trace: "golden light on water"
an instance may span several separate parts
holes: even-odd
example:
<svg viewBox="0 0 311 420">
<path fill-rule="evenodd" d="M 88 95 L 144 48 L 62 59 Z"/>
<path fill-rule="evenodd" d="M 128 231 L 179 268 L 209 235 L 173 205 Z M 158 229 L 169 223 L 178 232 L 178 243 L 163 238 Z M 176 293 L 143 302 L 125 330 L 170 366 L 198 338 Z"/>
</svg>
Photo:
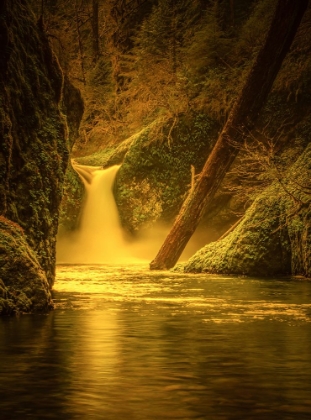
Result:
<svg viewBox="0 0 311 420">
<path fill-rule="evenodd" d="M 308 374 L 300 359 L 302 353 L 306 361 L 306 367 L 310 366 L 310 355 L 304 348 L 310 337 L 311 305 L 308 299 L 310 285 L 303 282 L 296 282 L 198 274 L 189 274 L 166 271 L 150 271 L 147 262 L 132 264 L 67 264 L 57 266 L 57 279 L 54 287 L 55 315 L 54 327 L 57 331 L 58 343 L 57 354 L 66 354 L 64 373 L 70 372 L 66 394 L 71 405 L 70 410 L 77 418 L 86 413 L 91 417 L 93 413 L 115 420 L 127 418 L 135 406 L 139 418 L 164 419 L 170 412 L 170 418 L 217 418 L 206 413 L 206 407 L 214 401 L 215 392 L 219 394 L 221 402 L 225 395 L 228 401 L 228 413 L 232 411 L 232 398 L 238 402 L 252 401 L 257 410 L 259 396 L 273 385 L 282 398 L 290 390 L 294 390 L 296 406 L 303 405 L 308 411 L 311 407 L 304 383 L 308 383 Z M 189 409 L 189 402 L 193 401 L 193 417 Z M 198 406 L 202 407 L 202 416 L 197 415 Z M 282 379 L 274 372 L 283 372 Z"/>
<path fill-rule="evenodd" d="M 126 304 L 135 305 L 147 305 L 151 308 L 162 308 L 172 307 L 174 313 L 209 314 L 209 317 L 203 317 L 202 321 L 212 323 L 234 323 L 249 322 L 249 320 L 277 320 L 283 322 L 291 319 L 296 322 L 311 322 L 310 314 L 311 306 L 310 302 L 284 302 L 276 300 L 259 300 L 258 295 L 258 288 L 261 282 L 256 279 L 245 279 L 199 274 L 195 275 L 173 272 L 160 272 L 150 271 L 147 264 L 117 265 L 58 265 L 57 270 L 57 280 L 53 289 L 58 293 L 74 296 L 74 302 L 75 309 L 95 309 L 105 303 L 113 306 Z M 236 298 L 236 289 L 244 290 L 239 299 Z M 58 300 L 57 307 L 63 307 L 63 302 Z"/>
<path fill-rule="evenodd" d="M 134 302 L 157 305 L 175 305 L 177 311 L 208 311 L 213 315 L 203 321 L 216 323 L 229 322 L 243 322 L 247 319 L 280 319 L 291 318 L 309 322 L 310 304 L 292 304 L 273 302 L 262 302 L 255 299 L 248 299 L 246 306 L 244 301 L 234 301 L 226 296 L 205 296 L 203 287 L 182 289 L 176 294 L 175 287 L 186 282 L 187 274 L 164 272 L 149 272 L 149 262 L 162 244 L 167 232 L 165 228 L 159 226 L 132 242 L 127 241 L 120 224 L 117 208 L 113 197 L 112 188 L 118 165 L 103 171 L 99 168 L 79 166 L 78 170 L 85 184 L 87 197 L 80 228 L 76 233 L 60 237 L 58 244 L 57 255 L 59 264 L 77 264 L 58 266 L 56 283 L 53 289 L 58 293 L 74 293 L 80 296 L 75 302 L 75 308 L 96 308 L 100 301 L 115 302 Z M 248 279 L 243 287 L 251 284 Z M 206 282 L 206 275 L 202 275 L 204 283 Z M 212 275 L 208 282 L 214 281 Z M 227 281 L 224 276 L 221 281 Z"/>
</svg>

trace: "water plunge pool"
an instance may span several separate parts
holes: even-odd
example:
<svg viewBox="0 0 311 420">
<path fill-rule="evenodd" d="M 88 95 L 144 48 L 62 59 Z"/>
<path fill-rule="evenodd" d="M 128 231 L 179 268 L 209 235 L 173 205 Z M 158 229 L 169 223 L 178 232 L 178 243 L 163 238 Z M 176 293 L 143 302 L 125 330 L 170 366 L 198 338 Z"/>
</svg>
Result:
<svg viewBox="0 0 311 420">
<path fill-rule="evenodd" d="M 30 315 L 0 320 L 0 406 L 2 419 L 103 419 L 107 420 L 210 419 L 311 419 L 311 281 L 289 279 L 257 279 L 149 271 L 147 264 L 119 265 L 58 265 L 54 293 L 56 309 L 48 315 Z"/>
</svg>

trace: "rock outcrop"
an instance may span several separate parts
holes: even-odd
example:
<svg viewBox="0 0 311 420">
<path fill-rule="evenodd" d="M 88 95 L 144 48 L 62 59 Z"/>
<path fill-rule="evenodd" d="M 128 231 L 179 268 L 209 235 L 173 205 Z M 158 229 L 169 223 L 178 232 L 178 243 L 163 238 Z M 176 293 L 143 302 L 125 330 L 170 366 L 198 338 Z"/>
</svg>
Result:
<svg viewBox="0 0 311 420">
<path fill-rule="evenodd" d="M 156 222 L 170 222 L 177 214 L 185 196 L 191 187 L 191 165 L 196 174 L 200 172 L 206 158 L 213 146 L 218 126 L 211 118 L 201 114 L 180 115 L 178 121 L 171 121 L 164 125 L 161 121 L 157 122 L 141 131 L 131 143 L 116 178 L 115 191 L 116 202 L 118 207 L 122 224 L 130 233 L 135 233 L 146 227 L 152 226 Z"/>
<path fill-rule="evenodd" d="M 24 233 L 20 226 L 1 216 L 0 217 L 0 315 L 10 315 L 18 312 L 22 313 L 29 312 L 45 312 L 53 307 L 52 297 L 46 275 L 40 265 L 36 254 L 29 245 L 27 241 Z"/>
<path fill-rule="evenodd" d="M 1 300 L 0 312 L 8 313 L 41 310 L 51 307 L 49 287 L 53 284 L 55 273 L 55 251 L 59 209 L 62 196 L 64 175 L 66 170 L 69 155 L 68 130 L 66 119 L 61 110 L 64 78 L 56 58 L 51 49 L 41 21 L 36 22 L 27 1 L 2 0 L 0 7 L 0 196 L 1 232 L 0 264 Z"/>
<path fill-rule="evenodd" d="M 309 144 L 301 155 L 288 171 L 286 177 L 280 182 L 275 182 L 261 194 L 257 198 L 247 211 L 244 217 L 237 227 L 224 238 L 209 244 L 198 251 L 183 267 L 185 272 L 202 272 L 224 274 L 235 274 L 261 276 L 284 275 L 297 275 L 311 278 L 311 145 Z"/>
</svg>

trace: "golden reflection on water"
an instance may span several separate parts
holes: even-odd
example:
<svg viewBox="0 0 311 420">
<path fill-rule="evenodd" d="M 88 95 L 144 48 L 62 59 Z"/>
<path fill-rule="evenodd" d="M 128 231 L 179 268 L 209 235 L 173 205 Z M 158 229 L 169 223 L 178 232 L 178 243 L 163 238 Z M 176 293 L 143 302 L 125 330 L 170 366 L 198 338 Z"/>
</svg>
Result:
<svg viewBox="0 0 311 420">
<path fill-rule="evenodd" d="M 309 336 L 304 326 L 311 322 L 311 305 L 306 292 L 311 292 L 308 284 L 273 280 L 247 279 L 227 276 L 197 275 L 149 271 L 147 264 L 126 265 L 59 266 L 56 284 L 56 310 L 66 315 L 69 308 L 74 319 L 78 317 L 78 328 L 74 331 L 79 350 L 72 360 L 81 365 L 82 376 L 76 368 L 71 381 L 76 385 L 71 394 L 71 400 L 81 401 L 81 394 L 75 390 L 87 387 L 88 399 L 83 398 L 83 404 L 98 412 L 99 407 L 114 420 L 127 418 L 131 412 L 134 419 L 222 419 L 236 418 L 241 419 L 269 419 L 282 418 L 283 411 L 299 410 L 311 412 L 311 405 L 300 381 L 309 375 L 300 363 L 299 357 Z M 291 402 L 286 409 L 279 403 L 280 395 Z M 310 359 L 305 352 L 303 363 L 309 366 Z M 81 412 L 81 402 L 74 409 L 77 415 Z M 60 296 L 65 299 L 62 304 L 59 300 Z M 278 373 L 283 372 L 285 380 Z M 115 402 L 120 398 L 121 404 Z"/>
<path fill-rule="evenodd" d="M 57 269 L 57 278 L 54 288 L 54 292 L 68 295 L 63 301 L 61 297 L 56 302 L 57 308 L 66 305 L 69 296 L 75 308 L 85 309 L 98 308 L 101 304 L 127 302 L 134 304 L 146 304 L 158 307 L 170 307 L 176 312 L 185 312 L 202 314 L 202 321 L 215 323 L 234 322 L 239 323 L 251 320 L 267 320 L 311 322 L 311 304 L 306 299 L 299 302 L 291 302 L 288 295 L 285 303 L 277 296 L 280 291 L 278 285 L 289 287 L 290 282 L 274 283 L 274 289 L 271 293 L 269 280 L 250 279 L 205 275 L 195 275 L 171 272 L 165 272 L 149 271 L 147 264 L 133 264 L 128 266 L 116 265 L 60 265 Z M 267 290 L 259 290 L 263 286 L 267 286 Z"/>
<path fill-rule="evenodd" d="M 244 420 L 308 420 L 311 415 L 311 306 L 311 283 L 286 279 L 249 279 L 226 276 L 194 275 L 169 272 L 150 272 L 147 265 L 59 265 L 53 293 L 57 308 L 48 315 L 22 316 L 15 319 L 0 319 L 0 351 L 1 419 L 30 419 L 167 420 L 221 419 Z"/>
</svg>

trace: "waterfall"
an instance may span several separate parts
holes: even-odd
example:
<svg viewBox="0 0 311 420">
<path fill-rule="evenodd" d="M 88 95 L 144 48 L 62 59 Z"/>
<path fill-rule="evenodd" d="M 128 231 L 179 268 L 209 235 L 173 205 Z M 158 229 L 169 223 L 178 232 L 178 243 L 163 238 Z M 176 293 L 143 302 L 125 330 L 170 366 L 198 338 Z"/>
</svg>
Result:
<svg viewBox="0 0 311 420">
<path fill-rule="evenodd" d="M 140 234 L 139 238 L 130 241 L 126 240 L 119 218 L 118 210 L 114 199 L 113 190 L 114 179 L 120 166 L 115 166 L 105 169 L 73 163 L 74 168 L 84 183 L 86 191 L 86 199 L 82 214 L 82 218 L 79 229 L 74 232 L 65 232 L 57 238 L 57 263 L 82 264 L 96 264 L 107 263 L 115 264 L 134 263 L 150 261 L 156 255 L 168 232 L 168 228 L 158 225 L 151 229 Z M 198 249 L 197 245 L 192 249 L 191 244 L 183 255 L 183 258 L 188 258 Z"/>
<path fill-rule="evenodd" d="M 120 221 L 117 207 L 114 199 L 113 190 L 113 185 L 119 166 L 114 166 L 107 169 L 103 169 L 99 167 L 81 165 L 73 162 L 73 167 L 79 175 L 85 186 L 86 192 L 86 198 L 82 214 L 82 219 L 78 230 L 74 232 L 67 232 L 59 236 L 57 242 L 57 263 L 82 264 L 93 264 L 109 263 L 113 264 L 134 263 L 150 261 L 154 256 L 163 242 L 168 230 L 158 225 L 153 229 L 143 233 L 140 237 L 130 241 L 126 239 Z"/>
<path fill-rule="evenodd" d="M 80 228 L 77 232 L 63 236 L 58 240 L 57 255 L 57 260 L 61 262 L 76 263 L 110 263 L 123 262 L 134 259 L 130 251 L 130 246 L 125 240 L 112 190 L 115 177 L 119 166 L 114 166 L 104 170 L 98 167 L 87 166 L 74 164 L 74 168 L 84 183 L 86 191 L 86 201 L 84 206 Z"/>
</svg>

